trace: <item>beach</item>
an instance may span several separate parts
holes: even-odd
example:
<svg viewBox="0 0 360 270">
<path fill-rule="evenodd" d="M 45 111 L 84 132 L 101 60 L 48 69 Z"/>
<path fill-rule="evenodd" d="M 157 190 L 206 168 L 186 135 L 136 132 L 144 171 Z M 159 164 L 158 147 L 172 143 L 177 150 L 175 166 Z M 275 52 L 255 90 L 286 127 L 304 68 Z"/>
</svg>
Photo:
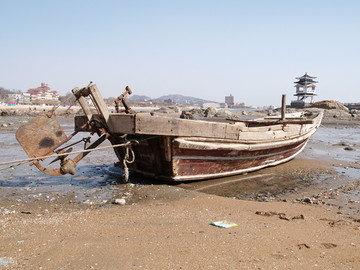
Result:
<svg viewBox="0 0 360 270">
<path fill-rule="evenodd" d="M 359 269 L 360 265 L 360 161 L 358 156 L 359 142 L 359 122 L 355 121 L 348 123 L 329 116 L 310 141 L 303 153 L 293 160 L 282 165 L 238 176 L 199 182 L 173 184 L 158 182 L 136 175 L 131 175 L 129 184 L 119 184 L 122 172 L 114 167 L 115 155 L 110 151 L 93 153 L 80 163 L 75 176 L 49 177 L 26 165 L 7 170 L 0 171 L 0 267 L 7 269 Z M 25 116 L 7 116 L 0 119 L 7 126 L 1 129 L 1 161 L 20 159 L 26 157 L 14 138 L 15 130 L 30 118 Z M 59 119 L 66 133 L 72 131 L 72 117 Z M 237 225 L 229 228 L 222 228 L 211 225 L 212 222 L 225 220 Z"/>
</svg>

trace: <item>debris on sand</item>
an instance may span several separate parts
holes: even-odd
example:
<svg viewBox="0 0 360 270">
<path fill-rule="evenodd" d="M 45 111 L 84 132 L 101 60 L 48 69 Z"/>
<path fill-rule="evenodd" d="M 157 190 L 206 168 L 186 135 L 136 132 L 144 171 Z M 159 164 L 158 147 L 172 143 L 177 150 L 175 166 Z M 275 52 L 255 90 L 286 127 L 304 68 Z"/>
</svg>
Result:
<svg viewBox="0 0 360 270">
<path fill-rule="evenodd" d="M 209 224 L 220 228 L 229 228 L 238 226 L 238 224 L 232 222 L 226 221 L 228 220 L 224 220 L 222 221 L 212 222 Z"/>
<path fill-rule="evenodd" d="M 6 257 L 0 257 L 0 266 L 7 266 L 13 264 L 14 264 L 14 262 L 12 258 Z"/>
<path fill-rule="evenodd" d="M 123 198 L 118 198 L 114 200 L 113 204 L 121 205 L 125 205 L 126 204 L 126 200 Z"/>
<path fill-rule="evenodd" d="M 269 211 L 268 212 L 260 211 L 256 211 L 255 214 L 263 216 L 271 217 L 272 216 L 278 216 L 280 220 L 281 219 L 286 220 L 288 221 L 298 219 L 304 219 L 304 215 L 302 214 L 292 217 L 293 218 L 288 218 L 285 213 L 281 213 Z"/>
</svg>

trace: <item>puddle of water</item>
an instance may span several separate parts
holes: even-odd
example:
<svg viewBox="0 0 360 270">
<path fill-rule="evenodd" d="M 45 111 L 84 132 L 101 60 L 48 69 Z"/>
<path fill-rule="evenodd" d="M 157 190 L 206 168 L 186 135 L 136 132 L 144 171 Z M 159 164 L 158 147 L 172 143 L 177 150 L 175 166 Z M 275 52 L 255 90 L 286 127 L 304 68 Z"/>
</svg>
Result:
<svg viewBox="0 0 360 270">
<path fill-rule="evenodd" d="M 340 173 L 344 175 L 345 175 L 351 179 L 360 179 L 360 170 L 355 168 L 345 167 L 338 167 L 334 166 L 335 169 Z"/>
<path fill-rule="evenodd" d="M 126 189 L 126 185 L 118 185 L 119 181 L 122 177 L 122 170 L 114 167 L 113 163 L 118 160 L 112 149 L 91 153 L 79 163 L 74 176 L 69 175 L 54 177 L 42 174 L 36 168 L 25 165 L 10 170 L 0 171 L 0 198 L 28 195 L 36 195 L 40 193 L 61 193 L 74 192 L 76 199 L 80 201 L 92 198 L 102 200 L 109 200 L 120 190 Z M 360 169 L 336 167 L 338 175 L 347 177 L 339 178 L 330 173 L 313 171 L 296 174 L 290 169 L 286 171 L 277 171 L 270 168 L 248 174 L 196 182 L 176 183 L 171 184 L 184 188 L 224 196 L 242 199 L 259 200 L 270 200 L 276 197 L 281 198 L 284 194 L 296 193 L 301 189 L 314 185 L 326 188 L 334 188 L 341 184 L 348 184 L 360 178 Z M 317 160 L 343 160 L 357 163 L 360 159 L 357 148 L 360 148 L 360 134 L 358 126 L 342 127 L 320 127 L 311 139 L 304 151 L 296 160 L 304 159 Z M 6 118 L 6 122 L 14 122 L 10 129 L 2 130 L 0 134 L 0 162 L 22 159 L 27 157 L 15 139 L 15 132 L 18 127 L 30 118 L 27 117 Z M 73 118 L 59 118 L 61 125 L 67 135 L 73 133 Z M 133 183 L 149 184 L 155 181 L 135 174 L 129 174 Z M 346 151 L 339 143 L 344 142 L 356 149 L 355 151 Z M 352 191 L 347 194 L 353 200 L 359 200 L 359 192 Z M 81 133 L 74 136 L 73 141 L 79 140 L 88 133 Z M 82 150 L 82 145 L 75 145 L 73 150 Z M 108 141 L 101 145 L 110 145 Z M 96 141 L 96 137 L 91 140 Z"/>
<path fill-rule="evenodd" d="M 338 160 L 351 161 L 360 161 L 360 157 L 359 153 L 360 147 L 360 126 L 333 126 L 325 127 L 321 126 L 311 138 L 307 146 L 304 151 L 298 156 L 302 158 L 317 159 Z M 345 144 L 352 147 L 355 151 L 348 150 L 344 150 L 346 146 L 340 144 Z"/>
</svg>

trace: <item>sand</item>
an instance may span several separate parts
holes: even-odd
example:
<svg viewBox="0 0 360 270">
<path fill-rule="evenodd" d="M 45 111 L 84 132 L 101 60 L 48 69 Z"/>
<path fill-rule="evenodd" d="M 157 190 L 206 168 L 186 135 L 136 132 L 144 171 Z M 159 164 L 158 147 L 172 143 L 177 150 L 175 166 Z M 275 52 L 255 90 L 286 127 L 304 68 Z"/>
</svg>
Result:
<svg viewBox="0 0 360 270">
<path fill-rule="evenodd" d="M 7 265 L 5 269 L 360 269 L 360 220 L 355 218 L 336 213 L 333 209 L 324 206 L 295 204 L 290 202 L 254 202 L 221 197 L 182 189 L 175 186 L 158 185 L 149 185 L 143 188 L 143 199 L 131 205 L 103 204 L 86 205 L 73 202 L 69 196 L 53 200 L 36 200 L 30 203 L 17 202 L 6 200 L 1 201 L 0 240 L 0 256 Z M 228 220 L 239 225 L 226 229 L 209 225 L 212 221 Z"/>
<path fill-rule="evenodd" d="M 18 196 L 5 196 L 0 199 L 0 268 L 9 269 L 360 269 L 360 217 L 345 213 L 331 203 L 319 204 L 306 204 L 293 198 L 274 200 L 259 202 L 217 196 L 200 192 L 198 187 L 186 189 L 186 185 L 174 186 L 158 184 L 124 184 L 125 193 L 131 194 L 131 199 L 126 198 L 124 205 L 94 199 L 91 195 L 88 201 L 78 201 L 72 192 L 63 193 L 51 192 L 40 195 L 35 191 L 31 201 Z M 276 170 L 279 176 L 288 172 L 301 175 L 326 173 L 331 174 L 333 161 L 320 164 L 310 160 L 297 160 L 268 170 Z M 227 229 L 212 226 L 210 222 L 227 220 L 238 225 Z M 359 202 L 353 202 L 354 208 L 359 208 Z M 300 192 L 292 196 L 302 197 Z M 299 164 L 303 164 L 304 168 L 299 168 Z"/>
</svg>

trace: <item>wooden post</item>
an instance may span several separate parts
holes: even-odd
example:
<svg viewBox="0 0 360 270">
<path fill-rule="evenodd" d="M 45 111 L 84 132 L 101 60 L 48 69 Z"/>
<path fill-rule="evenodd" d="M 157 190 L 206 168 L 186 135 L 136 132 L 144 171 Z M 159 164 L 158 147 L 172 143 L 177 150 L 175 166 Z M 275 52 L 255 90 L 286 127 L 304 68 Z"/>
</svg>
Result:
<svg viewBox="0 0 360 270">
<path fill-rule="evenodd" d="M 282 96 L 281 114 L 281 120 L 284 121 L 285 121 L 286 104 L 286 96 L 284 93 Z"/>
<path fill-rule="evenodd" d="M 75 87 L 72 91 L 75 96 L 78 100 L 83 110 L 89 121 L 91 120 L 93 115 L 92 114 L 91 109 L 85 97 L 90 96 L 91 99 L 97 111 L 104 120 L 104 123 L 109 129 L 111 131 L 113 130 L 112 123 L 109 122 L 109 116 L 110 114 L 106 104 L 103 99 L 96 85 L 90 83 L 90 85 L 86 87 L 81 89 Z"/>
<path fill-rule="evenodd" d="M 82 96 L 81 91 L 79 88 L 76 88 L 72 89 L 72 92 L 77 99 L 79 103 L 82 108 L 84 113 L 89 121 L 92 119 L 92 114 L 91 109 L 87 101 L 83 95 Z"/>
<path fill-rule="evenodd" d="M 100 115 L 103 116 L 104 119 L 106 124 L 108 124 L 109 115 L 109 111 L 107 106 L 100 92 L 95 84 L 93 84 L 89 86 L 89 91 L 92 98 L 92 100 Z"/>
</svg>

